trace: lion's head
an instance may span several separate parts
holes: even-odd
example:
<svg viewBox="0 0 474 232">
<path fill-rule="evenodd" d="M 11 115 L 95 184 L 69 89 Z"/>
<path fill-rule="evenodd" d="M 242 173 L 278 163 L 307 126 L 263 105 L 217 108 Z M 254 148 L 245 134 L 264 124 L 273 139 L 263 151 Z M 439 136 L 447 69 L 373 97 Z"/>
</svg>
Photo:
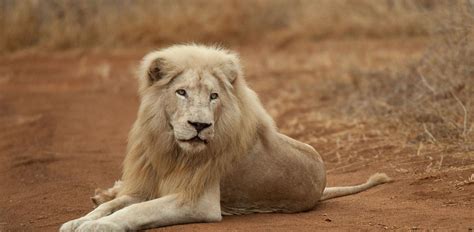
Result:
<svg viewBox="0 0 474 232">
<path fill-rule="evenodd" d="M 236 55 L 221 49 L 192 45 L 178 45 L 146 55 L 141 64 L 141 71 L 139 83 L 142 100 L 142 111 L 149 115 L 150 120 L 155 120 L 152 124 L 158 127 L 166 127 L 162 133 L 168 133 L 174 142 L 179 148 L 188 153 L 197 153 L 211 147 L 215 144 L 224 142 L 222 136 L 216 138 L 215 134 L 225 134 L 225 128 L 236 125 L 240 119 L 240 111 L 234 91 L 234 83 L 241 73 L 241 69 Z"/>
<path fill-rule="evenodd" d="M 178 45 L 148 54 L 142 60 L 139 71 L 139 86 L 140 106 L 137 118 L 130 132 L 122 179 L 124 184 L 120 194 L 138 194 L 150 199 L 172 193 L 184 193 L 183 199 L 197 199 L 207 185 L 219 181 L 222 174 L 231 167 L 233 160 L 248 153 L 257 140 L 257 136 L 263 137 L 261 145 L 265 146 L 268 141 L 265 136 L 275 130 L 273 121 L 261 105 L 256 94 L 246 84 L 237 55 L 223 49 L 198 45 Z"/>
</svg>

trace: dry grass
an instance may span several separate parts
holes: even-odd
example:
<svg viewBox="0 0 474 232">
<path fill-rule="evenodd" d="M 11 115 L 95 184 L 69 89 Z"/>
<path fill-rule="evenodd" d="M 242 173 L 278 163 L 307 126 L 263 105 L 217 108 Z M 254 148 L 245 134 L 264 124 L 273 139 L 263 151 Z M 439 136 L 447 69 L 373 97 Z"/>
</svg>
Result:
<svg viewBox="0 0 474 232">
<path fill-rule="evenodd" d="M 349 80 L 330 81 L 323 89 L 340 93 L 336 112 L 348 117 L 365 118 L 369 117 L 383 123 L 387 122 L 394 131 L 407 134 L 408 140 L 414 143 L 432 143 L 464 151 L 474 151 L 474 134 L 473 130 L 474 112 L 474 56 L 474 10 L 470 4 L 459 4 L 453 11 L 447 11 L 432 24 L 432 31 L 431 44 L 424 54 L 421 60 L 407 65 L 407 67 L 396 67 L 390 70 L 376 71 L 354 70 Z"/>
<path fill-rule="evenodd" d="M 215 0 L 159 0 L 153 1 L 135 0 L 85 0 L 81 1 L 67 0 L 52 0 L 48 1 L 32 0 L 17 1 L 11 0 L 0 0 L 0 52 L 5 52 L 34 47 L 55 49 L 99 47 L 122 47 L 153 46 L 181 42 L 200 42 L 229 44 L 265 41 L 284 43 L 298 39 L 310 39 L 315 40 L 338 37 L 385 37 L 427 35 L 426 19 L 453 1 L 377 0 L 323 0 L 319 1 L 307 0 L 229 0 L 225 1 Z"/>
</svg>

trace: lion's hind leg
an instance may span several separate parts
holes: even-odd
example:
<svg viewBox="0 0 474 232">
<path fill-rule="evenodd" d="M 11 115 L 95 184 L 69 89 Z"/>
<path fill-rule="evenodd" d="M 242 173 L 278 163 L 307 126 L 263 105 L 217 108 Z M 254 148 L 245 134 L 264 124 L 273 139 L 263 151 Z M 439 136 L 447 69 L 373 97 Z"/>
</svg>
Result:
<svg viewBox="0 0 474 232">
<path fill-rule="evenodd" d="M 113 187 L 110 188 L 105 190 L 98 188 L 95 190 L 95 194 L 91 199 L 95 206 L 98 206 L 104 203 L 112 200 L 116 198 L 118 194 L 122 187 L 122 181 L 119 180 L 114 183 Z"/>
</svg>

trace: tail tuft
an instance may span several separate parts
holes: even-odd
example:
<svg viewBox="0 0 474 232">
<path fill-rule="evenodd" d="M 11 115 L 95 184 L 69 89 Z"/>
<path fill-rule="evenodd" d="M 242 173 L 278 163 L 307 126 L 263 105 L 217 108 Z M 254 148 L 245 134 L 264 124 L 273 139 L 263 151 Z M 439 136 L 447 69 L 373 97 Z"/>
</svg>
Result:
<svg viewBox="0 0 474 232">
<path fill-rule="evenodd" d="M 114 199 L 116 198 L 122 186 L 122 181 L 116 181 L 113 187 L 106 190 L 105 190 L 98 188 L 95 190 L 95 194 L 91 199 L 95 206 L 99 206 L 99 205 Z"/>
<path fill-rule="evenodd" d="M 371 186 L 375 186 L 380 184 L 387 183 L 392 181 L 393 180 L 384 173 L 375 173 L 368 179 L 367 183 L 371 184 Z"/>
</svg>

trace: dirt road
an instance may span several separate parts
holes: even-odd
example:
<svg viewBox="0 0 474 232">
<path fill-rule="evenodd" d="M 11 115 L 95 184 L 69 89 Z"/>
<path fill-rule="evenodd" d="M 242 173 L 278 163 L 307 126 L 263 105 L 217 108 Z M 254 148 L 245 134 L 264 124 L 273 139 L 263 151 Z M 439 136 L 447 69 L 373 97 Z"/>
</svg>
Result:
<svg viewBox="0 0 474 232">
<path fill-rule="evenodd" d="M 467 179 L 474 173 L 474 154 L 453 154 L 436 152 L 427 145 L 408 144 L 390 131 L 380 129 L 376 123 L 363 119 L 351 120 L 330 116 L 325 111 L 339 93 L 335 92 L 333 96 L 323 96 L 314 89 L 323 79 L 346 77 L 356 67 L 371 70 L 400 65 L 407 61 L 419 57 L 424 47 L 424 41 L 399 39 L 391 41 L 347 41 L 308 43 L 278 47 L 236 47 L 242 56 L 250 86 L 255 89 L 283 132 L 316 147 L 327 164 L 329 186 L 360 183 L 375 172 L 386 172 L 396 181 L 359 194 L 324 202 L 310 212 L 289 215 L 281 214 L 236 216 L 224 217 L 222 223 L 180 225 L 157 229 L 165 231 L 218 231 L 223 230 L 246 231 L 250 230 L 267 231 L 363 230 L 402 229 L 406 230 L 435 229 L 467 231 L 474 228 L 474 184 Z M 95 188 L 111 186 L 119 177 L 126 144 L 126 136 L 135 117 L 138 104 L 133 69 L 146 50 L 139 51 L 87 52 L 74 51 L 50 53 L 26 52 L 0 57 L 0 231 L 55 231 L 66 221 L 81 216 L 92 209 L 91 197 Z"/>
</svg>

